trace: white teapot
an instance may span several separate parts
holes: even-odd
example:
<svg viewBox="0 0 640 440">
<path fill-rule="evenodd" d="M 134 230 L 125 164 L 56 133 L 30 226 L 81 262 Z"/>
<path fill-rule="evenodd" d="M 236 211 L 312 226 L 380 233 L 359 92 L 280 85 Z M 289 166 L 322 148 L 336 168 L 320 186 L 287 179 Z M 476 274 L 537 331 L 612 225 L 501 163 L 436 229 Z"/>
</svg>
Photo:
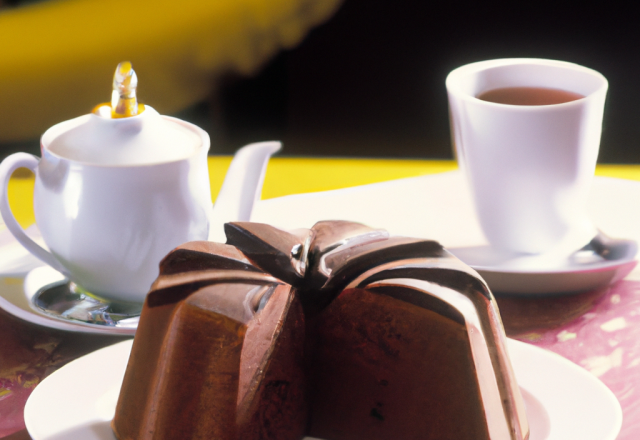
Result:
<svg viewBox="0 0 640 440">
<path fill-rule="evenodd" d="M 210 142 L 208 134 L 197 126 L 177 119 L 161 115 L 149 106 L 131 112 L 131 94 L 135 102 L 135 75 L 129 64 L 129 90 L 125 90 L 114 80 L 114 89 L 118 94 L 109 105 L 98 107 L 93 113 L 57 124 L 46 131 L 41 140 L 41 159 L 26 153 L 16 153 L 6 158 L 0 165 L 0 181 L 3 185 L 3 196 L 0 200 L 0 213 L 9 230 L 29 252 L 67 277 L 82 289 L 112 301 L 142 303 L 148 290 L 158 273 L 158 263 L 173 248 L 187 241 L 205 240 L 209 237 L 212 208 L 207 159 Z M 35 172 L 34 207 L 36 222 L 48 249 L 43 248 L 25 234 L 10 210 L 7 197 L 7 185 L 13 171 L 23 166 Z M 259 176 L 246 176 L 255 188 L 243 191 L 252 199 L 245 202 L 252 204 L 259 191 L 268 156 L 279 148 L 279 143 L 264 143 L 243 153 L 255 156 L 261 167 Z M 241 201 L 221 201 L 221 205 L 230 205 L 238 211 Z M 125 115 L 111 114 L 125 103 Z M 233 193 L 226 180 L 222 192 Z M 235 174 L 246 172 L 235 164 Z M 116 72 L 116 81 L 123 70 L 121 65 Z M 234 196 L 244 195 L 236 190 Z"/>
</svg>

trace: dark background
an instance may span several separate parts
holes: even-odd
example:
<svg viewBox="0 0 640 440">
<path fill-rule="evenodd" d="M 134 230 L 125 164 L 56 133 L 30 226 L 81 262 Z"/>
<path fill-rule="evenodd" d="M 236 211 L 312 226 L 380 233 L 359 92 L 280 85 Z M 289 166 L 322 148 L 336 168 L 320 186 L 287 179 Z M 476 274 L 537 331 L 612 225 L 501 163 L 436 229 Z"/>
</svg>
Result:
<svg viewBox="0 0 640 440">
<path fill-rule="evenodd" d="M 447 100 L 444 82 L 449 71 L 463 64 L 488 59 L 512 57 L 534 57 L 570 61 L 598 70 L 609 79 L 609 87 L 599 162 L 640 164 L 640 121 L 637 102 L 640 97 L 639 64 L 640 52 L 640 17 L 632 3 L 604 2 L 596 5 L 580 2 L 515 1 L 503 4 L 491 2 L 394 0 L 346 0 L 333 18 L 312 31 L 300 46 L 277 56 L 254 78 L 229 78 L 210 102 L 190 111 L 205 113 L 214 142 L 213 153 L 231 153 L 240 146 L 251 141 L 270 139 L 284 140 L 284 155 L 302 155 L 437 158 L 452 158 L 449 134 Z"/>
<path fill-rule="evenodd" d="M 284 142 L 283 155 L 409 158 L 453 158 L 450 139 L 445 78 L 456 67 L 480 60 L 514 57 L 534 57 L 570 61 L 598 70 L 608 78 L 609 86 L 599 161 L 606 163 L 640 163 L 640 121 L 637 102 L 640 98 L 640 15 L 632 2 L 536 1 L 515 0 L 508 2 L 457 0 L 344 0 L 342 6 L 330 20 L 314 29 L 298 47 L 278 54 L 253 77 L 228 76 L 213 88 L 217 91 L 205 101 L 176 115 L 200 125 L 210 133 L 212 140 L 211 154 L 232 154 L 236 149 L 249 142 L 276 139 Z M 0 146 L 3 155 L 16 151 L 28 151 L 39 155 L 39 141 L 35 140 Z M 11 7 L 39 0 L 0 0 Z"/>
</svg>

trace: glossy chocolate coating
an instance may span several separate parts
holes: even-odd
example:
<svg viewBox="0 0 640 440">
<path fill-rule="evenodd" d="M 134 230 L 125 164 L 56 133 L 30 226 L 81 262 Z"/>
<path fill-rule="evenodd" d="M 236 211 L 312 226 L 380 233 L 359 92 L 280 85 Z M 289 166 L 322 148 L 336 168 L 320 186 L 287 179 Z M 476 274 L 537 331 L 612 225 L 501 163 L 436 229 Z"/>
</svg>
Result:
<svg viewBox="0 0 640 440">
<path fill-rule="evenodd" d="M 350 222 L 330 221 L 317 223 L 313 228 L 288 232 L 260 223 L 232 223 L 225 225 L 227 245 L 204 242 L 188 243 L 171 252 L 160 264 L 160 274 L 146 300 L 113 425 L 119 439 L 140 438 L 300 439 L 305 435 L 341 440 L 368 438 L 374 440 L 402 438 L 485 439 L 502 429 L 500 437 L 516 440 L 526 439 L 529 431 L 503 345 L 504 336 L 495 304 L 485 283 L 473 271 L 451 256 L 436 241 L 390 236 L 385 231 Z M 487 397 L 482 395 L 469 332 L 469 319 L 478 320 L 486 344 L 485 355 L 499 396 L 492 405 L 492 422 L 487 417 Z M 462 301 L 472 304 L 473 316 L 454 305 Z M 452 302 L 444 297 L 462 298 Z"/>
</svg>

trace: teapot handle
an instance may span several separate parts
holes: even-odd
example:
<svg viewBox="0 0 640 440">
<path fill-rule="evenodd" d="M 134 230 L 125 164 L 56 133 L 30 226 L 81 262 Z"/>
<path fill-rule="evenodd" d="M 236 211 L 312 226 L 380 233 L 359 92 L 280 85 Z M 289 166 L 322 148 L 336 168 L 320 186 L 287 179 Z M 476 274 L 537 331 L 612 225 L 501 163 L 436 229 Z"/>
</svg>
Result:
<svg viewBox="0 0 640 440">
<path fill-rule="evenodd" d="M 20 244 L 33 255 L 50 266 L 68 276 L 68 272 L 51 253 L 43 248 L 28 236 L 16 220 L 11 210 L 8 199 L 8 184 L 11 176 L 14 171 L 19 168 L 27 168 L 35 173 L 39 160 L 37 157 L 26 153 L 15 153 L 4 159 L 0 165 L 0 181 L 2 184 L 2 193 L 0 199 L 0 214 L 8 229 Z"/>
</svg>

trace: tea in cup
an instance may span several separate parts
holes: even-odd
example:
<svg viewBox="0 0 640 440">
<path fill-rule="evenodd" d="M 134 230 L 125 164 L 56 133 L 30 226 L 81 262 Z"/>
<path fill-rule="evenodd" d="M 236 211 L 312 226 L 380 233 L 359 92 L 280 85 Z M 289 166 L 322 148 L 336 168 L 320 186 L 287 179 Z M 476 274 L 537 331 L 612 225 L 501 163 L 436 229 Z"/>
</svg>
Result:
<svg viewBox="0 0 640 440">
<path fill-rule="evenodd" d="M 513 253 L 539 254 L 558 249 L 576 250 L 587 244 L 598 232 L 586 213 L 586 204 L 593 178 L 599 149 L 604 105 L 608 84 L 603 75 L 591 69 L 567 62 L 538 59 L 498 59 L 465 65 L 452 71 L 446 81 L 449 100 L 452 137 L 458 162 L 469 183 L 480 225 L 491 246 L 496 249 Z"/>
</svg>

